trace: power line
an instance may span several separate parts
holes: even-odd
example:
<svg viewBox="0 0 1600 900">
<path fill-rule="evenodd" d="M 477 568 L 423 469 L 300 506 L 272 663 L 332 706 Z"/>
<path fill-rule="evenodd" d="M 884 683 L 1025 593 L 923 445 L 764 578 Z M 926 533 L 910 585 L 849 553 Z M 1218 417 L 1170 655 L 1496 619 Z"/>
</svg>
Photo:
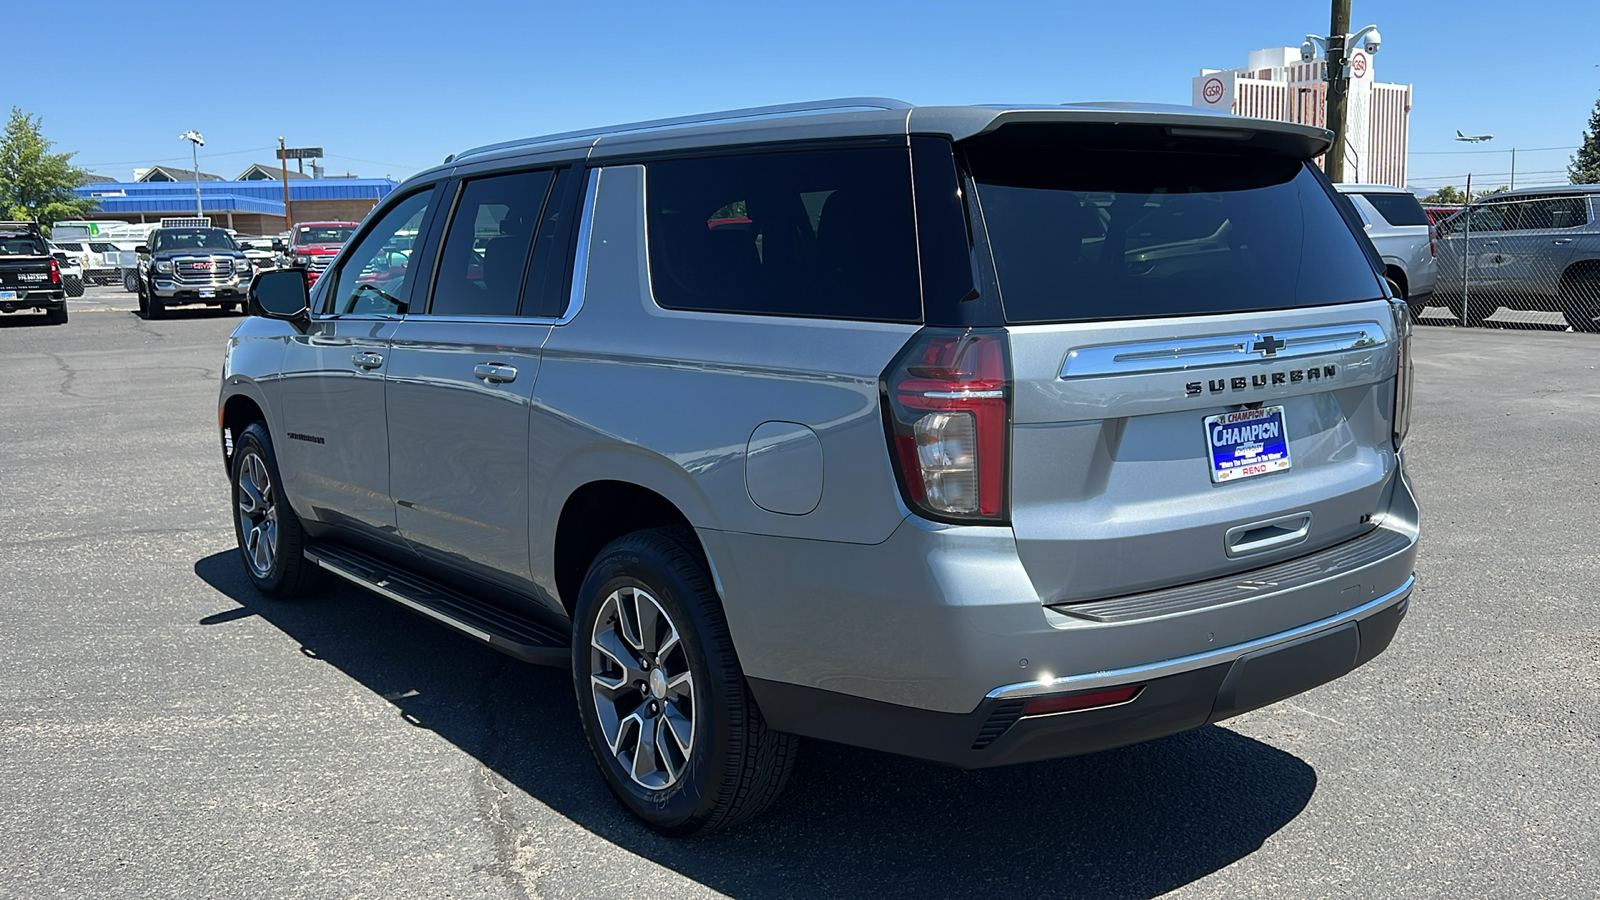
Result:
<svg viewBox="0 0 1600 900">
<path fill-rule="evenodd" d="M 1507 153 L 1514 149 L 1519 153 L 1525 153 L 1555 151 L 1568 151 L 1578 149 L 1577 145 L 1564 147 L 1532 148 L 1511 147 L 1496 149 L 1456 150 L 1444 151 L 1408 151 L 1408 155 L 1439 155 L 1472 154 Z"/>
<path fill-rule="evenodd" d="M 122 165 L 138 165 L 146 163 L 154 163 L 188 161 L 185 157 L 170 157 L 155 159 L 141 159 L 107 162 L 79 163 L 73 164 L 86 168 Z M 207 159 L 226 156 L 231 156 L 275 150 L 275 147 L 264 147 L 218 153 L 207 153 Z"/>
</svg>

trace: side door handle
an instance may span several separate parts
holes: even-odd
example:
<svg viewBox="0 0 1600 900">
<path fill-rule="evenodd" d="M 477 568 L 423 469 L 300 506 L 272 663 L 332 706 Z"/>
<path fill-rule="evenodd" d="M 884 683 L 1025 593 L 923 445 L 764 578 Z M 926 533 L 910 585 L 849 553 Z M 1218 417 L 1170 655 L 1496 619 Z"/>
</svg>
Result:
<svg viewBox="0 0 1600 900">
<path fill-rule="evenodd" d="M 1488 240 L 1481 243 L 1486 246 L 1497 245 L 1500 243 L 1499 240 Z"/>
<path fill-rule="evenodd" d="M 494 363 L 483 363 L 474 367 L 474 376 L 492 385 L 512 382 L 516 379 L 518 371 L 515 367 L 507 365 Z"/>
<path fill-rule="evenodd" d="M 1560 238 L 1554 240 L 1554 244 L 1559 245 L 1563 245 L 1572 243 L 1574 239 L 1568 238 Z"/>
<path fill-rule="evenodd" d="M 381 354 L 370 352 L 362 352 L 353 355 L 351 359 L 353 364 L 360 368 L 368 371 L 380 367 L 383 363 L 384 359 Z"/>
</svg>

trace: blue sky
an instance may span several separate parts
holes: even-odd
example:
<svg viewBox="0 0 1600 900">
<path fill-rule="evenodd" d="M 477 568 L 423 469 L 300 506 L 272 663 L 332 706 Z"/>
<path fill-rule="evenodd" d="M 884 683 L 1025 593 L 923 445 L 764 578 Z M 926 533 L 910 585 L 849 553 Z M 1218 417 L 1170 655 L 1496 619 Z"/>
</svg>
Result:
<svg viewBox="0 0 1600 900">
<path fill-rule="evenodd" d="M 272 162 L 278 134 L 294 146 L 323 146 L 330 173 L 402 177 L 467 147 L 516 137 L 663 116 L 824 97 L 879 95 L 920 103 L 1029 102 L 1105 99 L 1189 103 L 1190 79 L 1201 67 L 1242 67 L 1251 48 L 1297 45 L 1306 32 L 1327 32 L 1328 2 L 1082 2 L 961 4 L 937 2 L 542 3 L 538 2 L 231 3 L 147 1 L 125 3 L 7 4 L 7 34 L 54 34 L 72 51 L 8 70 L 2 100 L 43 117 L 47 136 L 96 172 L 126 180 L 136 164 L 189 162 L 178 134 L 193 127 L 206 135 L 201 168 L 231 178 L 251 162 Z M 1374 63 L 1378 80 L 1414 84 L 1412 184 L 1433 186 L 1475 171 L 1474 187 L 1505 178 L 1510 148 L 1569 148 L 1577 145 L 1600 91 L 1600 7 L 1595 1 L 1382 3 L 1356 1 L 1352 25 L 1379 24 L 1384 44 Z M 1519 182 L 1560 181 L 1571 149 L 1518 153 Z M 1451 140 L 1456 130 L 1497 135 L 1492 144 L 1474 148 Z"/>
</svg>

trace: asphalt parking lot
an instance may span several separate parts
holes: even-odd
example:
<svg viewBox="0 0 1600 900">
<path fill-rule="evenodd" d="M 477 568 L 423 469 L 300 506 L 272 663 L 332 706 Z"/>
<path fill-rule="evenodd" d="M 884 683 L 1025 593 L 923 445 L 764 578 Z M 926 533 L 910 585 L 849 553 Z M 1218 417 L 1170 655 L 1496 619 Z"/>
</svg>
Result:
<svg viewBox="0 0 1600 900">
<path fill-rule="evenodd" d="M 269 603 L 249 588 L 236 557 L 214 415 L 222 347 L 238 317 L 205 310 L 147 323 L 120 288 L 94 289 L 72 304 L 69 324 L 51 328 L 40 317 L 0 316 L 0 896 L 31 897 L 1039 897 L 1593 897 L 1600 879 L 1600 634 L 1600 337 L 1556 332 L 1421 327 L 1416 339 L 1418 408 L 1406 455 L 1423 504 L 1424 539 L 1412 609 L 1391 650 L 1345 679 L 1222 725 L 1096 756 L 967 773 L 813 742 L 777 808 L 744 828 L 685 843 L 662 839 L 634 824 L 608 796 L 583 746 L 566 673 L 522 665 L 353 587 L 300 603 Z"/>
</svg>

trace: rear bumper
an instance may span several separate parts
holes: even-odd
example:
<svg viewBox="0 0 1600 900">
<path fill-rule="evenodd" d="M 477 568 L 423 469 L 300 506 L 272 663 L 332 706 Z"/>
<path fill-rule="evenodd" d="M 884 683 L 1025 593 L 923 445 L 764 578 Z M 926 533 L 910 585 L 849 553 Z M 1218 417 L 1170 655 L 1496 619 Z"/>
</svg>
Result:
<svg viewBox="0 0 1600 900">
<path fill-rule="evenodd" d="M 1341 677 L 1379 654 L 1389 645 L 1407 611 L 1412 579 L 1400 588 L 1372 602 L 1325 621 L 1242 645 L 1194 655 L 1190 658 L 1093 674 L 1096 688 L 1141 686 L 1133 700 L 1098 709 L 1028 715 L 1025 704 L 1030 697 L 1057 696 L 1062 688 L 1033 684 L 994 692 L 968 714 L 940 713 L 778 682 L 751 679 L 752 690 L 770 725 L 778 730 L 969 768 L 1000 766 L 1089 753 L 1155 739 L 1208 724 L 1275 702 Z M 1069 685 L 1066 693 L 1078 692 L 1084 685 Z"/>
<path fill-rule="evenodd" d="M 31 290 L 9 287 L 4 290 L 13 290 L 18 294 L 17 298 L 0 300 L 0 312 L 9 313 L 21 310 L 42 310 L 64 306 L 66 297 L 64 290 L 58 287 L 50 290 Z"/>
<path fill-rule="evenodd" d="M 1402 468 L 1396 468 L 1377 527 L 1365 536 L 1262 569 L 1196 585 L 1068 608 L 1044 606 L 1020 559 L 1009 528 L 938 526 L 910 517 L 881 545 L 855 545 L 701 530 L 742 666 L 770 724 L 778 730 L 969 766 L 995 765 L 1105 749 L 1191 728 L 1288 696 L 1340 676 L 1383 651 L 1397 628 L 1411 590 L 1417 545 L 1417 507 Z M 1120 707 L 1018 719 L 989 747 L 973 750 L 974 737 L 1003 709 L 1018 717 L 1027 699 L 1130 685 L 1145 685 L 1141 694 Z M 1283 670 L 1264 681 L 1257 673 Z"/>
</svg>

